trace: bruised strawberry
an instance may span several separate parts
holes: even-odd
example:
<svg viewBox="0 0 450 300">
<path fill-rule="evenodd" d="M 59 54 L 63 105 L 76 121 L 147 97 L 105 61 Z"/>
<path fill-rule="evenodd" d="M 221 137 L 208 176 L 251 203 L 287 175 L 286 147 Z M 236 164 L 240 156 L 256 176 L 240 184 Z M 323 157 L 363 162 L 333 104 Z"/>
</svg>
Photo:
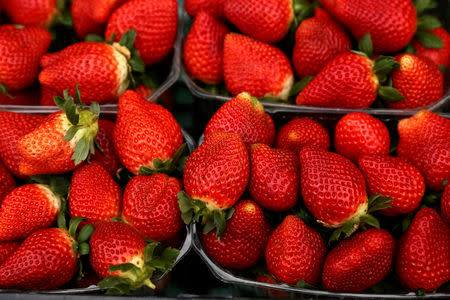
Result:
<svg viewBox="0 0 450 300">
<path fill-rule="evenodd" d="M 441 199 L 441 216 L 442 218 L 450 228 L 450 184 L 447 183 L 446 188 L 445 186 L 444 192 Z"/>
<path fill-rule="evenodd" d="M 226 0 L 213 0 L 215 1 L 207 0 L 185 0 L 184 3 L 185 5 L 185 9 L 188 15 L 193 18 L 194 17 L 201 11 L 205 11 L 215 17 L 219 17 L 219 18 L 224 16 L 224 4 Z"/>
<path fill-rule="evenodd" d="M 60 13 L 58 9 L 57 4 L 58 0 L 9 0 L 7 1 L 2 1 L 2 5 L 6 13 L 14 24 L 19 24 L 27 26 L 31 26 L 48 27 L 52 24 L 56 16 Z"/>
<path fill-rule="evenodd" d="M 13 176 L 11 174 L 8 169 L 4 166 L 2 162 L 0 160 L 0 207 L 4 197 L 10 192 L 16 188 L 16 183 Z"/>
<path fill-rule="evenodd" d="M 96 140 L 102 152 L 103 153 L 97 152 L 91 157 L 91 162 L 99 162 L 108 172 L 111 176 L 115 176 L 117 172 L 121 165 L 118 157 L 115 151 L 113 141 L 113 132 L 115 124 L 113 122 L 106 120 L 98 120 L 98 134 Z"/>
<path fill-rule="evenodd" d="M 421 44 L 419 40 L 415 39 L 412 42 L 413 47 L 417 53 L 419 55 L 427 57 L 440 67 L 447 68 L 450 64 L 450 35 L 444 27 L 440 27 L 433 29 L 428 32 L 438 37 L 442 40 L 442 48 L 428 48 Z"/>
</svg>

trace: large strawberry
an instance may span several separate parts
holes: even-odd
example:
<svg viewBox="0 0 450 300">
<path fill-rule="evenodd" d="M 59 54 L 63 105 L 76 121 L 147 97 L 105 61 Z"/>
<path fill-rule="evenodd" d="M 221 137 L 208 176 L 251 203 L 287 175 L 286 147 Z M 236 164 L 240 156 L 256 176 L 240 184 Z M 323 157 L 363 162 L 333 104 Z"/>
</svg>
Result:
<svg viewBox="0 0 450 300">
<path fill-rule="evenodd" d="M 397 0 L 368 0 L 364 1 L 344 0 L 320 0 L 320 2 L 334 17 L 348 28 L 356 39 L 360 39 L 369 32 L 373 39 L 374 51 L 381 53 L 390 53 L 395 52 L 405 47 L 410 41 L 416 32 L 417 16 L 413 1 Z"/>
<path fill-rule="evenodd" d="M 434 291 L 444 283 L 450 280 L 450 230 L 435 211 L 430 208 L 422 208 L 416 215 L 406 233 L 403 235 L 398 244 L 395 269 L 402 282 L 408 287 L 413 290 L 423 289 L 428 292 Z"/>
<path fill-rule="evenodd" d="M 19 241 L 13 241 L 11 242 L 1 242 L 0 245 L 0 265 L 10 256 L 15 252 L 20 245 L 22 243 Z"/>
<path fill-rule="evenodd" d="M 194 17 L 201 11 L 205 11 L 215 17 L 223 17 L 224 15 L 224 4 L 226 0 L 213 0 L 215 1 L 207 0 L 186 0 L 184 1 L 185 7 L 185 9 L 187 13 L 190 17 Z"/>
<path fill-rule="evenodd" d="M 447 68 L 450 64 L 450 35 L 444 27 L 440 27 L 433 29 L 428 32 L 438 37 L 442 40 L 442 48 L 428 48 L 423 45 L 418 39 L 414 39 L 412 42 L 413 47 L 419 55 L 427 57 L 433 61 L 437 66 Z"/>
<path fill-rule="evenodd" d="M 2 1 L 2 5 L 6 13 L 14 24 L 19 24 L 27 26 L 31 26 L 48 27 L 52 24 L 56 16 L 60 13 L 58 9 L 57 4 L 58 0 L 9 0 L 7 1 Z"/>
<path fill-rule="evenodd" d="M 225 83 L 227 88 L 231 94 L 236 95 L 242 92 L 247 92 L 256 97 L 261 97 L 266 96 L 287 99 L 294 80 L 293 73 L 289 60 L 281 50 L 273 46 L 243 35 L 234 33 L 230 33 L 225 36 L 224 46 L 223 65 Z"/>
<path fill-rule="evenodd" d="M 223 82 L 223 62 L 222 64 L 224 37 L 229 31 L 225 25 L 206 12 L 200 11 L 196 17 L 189 32 L 186 37 L 183 48 L 183 58 L 186 71 L 193 77 L 206 83 L 217 84 Z"/>
<path fill-rule="evenodd" d="M 98 134 L 96 140 L 102 152 L 96 152 L 91 158 L 91 163 L 96 161 L 103 165 L 103 167 L 112 175 L 110 176 L 115 176 L 121 165 L 118 157 L 115 151 L 113 141 L 113 132 L 115 124 L 113 122 L 106 120 L 98 120 Z"/>
<path fill-rule="evenodd" d="M 114 145 L 118 156 L 123 165 L 132 173 L 137 174 L 142 167 L 149 169 L 156 170 L 165 167 L 171 167 L 174 155 L 179 156 L 183 140 L 180 126 L 169 111 L 159 105 L 148 102 L 134 91 L 128 90 L 119 99 L 119 103 L 116 124 L 114 128 L 113 137 Z"/>
<path fill-rule="evenodd" d="M 280 225 L 274 230 L 269 239 L 265 253 L 267 268 L 276 280 L 291 284 L 295 284 L 302 280 L 313 285 L 317 284 L 319 280 L 323 263 L 326 253 L 326 248 L 325 243 L 321 236 L 312 228 L 307 226 L 300 218 L 289 214 Z"/>
<path fill-rule="evenodd" d="M 360 292 L 372 286 L 377 284 L 387 276 L 391 270 L 393 265 L 395 252 L 395 240 L 388 231 L 380 229 L 369 229 L 340 242 L 326 257 L 323 269 L 322 280 L 326 288 L 331 291 L 338 292 Z"/>
<path fill-rule="evenodd" d="M 182 191 L 181 182 L 177 179 L 160 173 L 149 176 L 145 176 L 139 175 L 133 178 L 126 186 L 123 197 L 123 208 L 122 217 L 124 221 L 132 225 L 142 234 L 144 238 L 159 241 L 163 241 L 168 239 L 175 235 L 183 226 L 183 222 L 178 204 L 177 194 Z"/>
<path fill-rule="evenodd" d="M 224 267 L 236 269 L 244 269 L 252 266 L 258 262 L 263 256 L 269 236 L 272 230 L 270 225 L 266 220 L 262 209 L 254 202 L 250 200 L 240 200 L 235 207 L 235 212 L 231 218 L 227 221 L 227 226 L 219 241 L 214 231 L 208 233 L 201 236 L 202 243 L 205 250 L 214 260 Z"/>
<path fill-rule="evenodd" d="M 132 28 L 137 32 L 135 46 L 145 64 L 149 65 L 157 63 L 163 59 L 170 51 L 173 47 L 177 32 L 178 18 L 177 2 L 174 0 L 167 0 L 163 1 L 155 0 L 132 0 L 127 2 L 115 10 L 109 18 L 105 34 L 106 39 L 109 40 L 114 33 L 117 42 L 126 31 Z"/>
<path fill-rule="evenodd" d="M 239 134 L 247 146 L 256 143 L 262 143 L 270 145 L 273 143 L 275 132 L 273 121 L 269 114 L 265 113 L 263 105 L 254 97 L 247 93 L 241 93 L 224 104 L 213 116 L 208 123 L 205 129 L 204 134 L 205 139 L 208 139 L 211 134 L 217 131 L 230 132 Z"/>
<path fill-rule="evenodd" d="M 447 184 L 444 190 L 443 194 L 441 198 L 441 216 L 442 218 L 450 228 L 450 184 L 447 183 Z"/>
<path fill-rule="evenodd" d="M 14 178 L 7 168 L 4 165 L 0 160 L 0 206 L 5 196 L 14 189 L 16 188 L 16 183 Z"/>
<path fill-rule="evenodd" d="M 275 149 L 263 144 L 254 144 L 250 146 L 250 173 L 249 190 L 250 194 L 255 201 L 264 208 L 275 211 L 284 211 L 293 207 L 297 202 L 300 192 L 300 172 L 298 154 L 286 149 Z"/>
</svg>

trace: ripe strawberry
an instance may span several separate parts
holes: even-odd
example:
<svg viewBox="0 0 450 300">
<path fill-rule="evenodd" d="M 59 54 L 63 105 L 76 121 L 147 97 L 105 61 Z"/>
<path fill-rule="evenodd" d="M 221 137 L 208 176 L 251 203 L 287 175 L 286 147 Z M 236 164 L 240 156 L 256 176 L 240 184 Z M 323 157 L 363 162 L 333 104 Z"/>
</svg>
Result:
<svg viewBox="0 0 450 300">
<path fill-rule="evenodd" d="M 446 188 L 445 186 L 444 192 L 441 199 L 441 216 L 444 222 L 445 221 L 446 222 L 449 227 L 450 227 L 450 184 L 447 183 Z"/>
<path fill-rule="evenodd" d="M 300 169 L 298 155 L 290 150 L 282 149 L 275 149 L 263 144 L 253 144 L 250 148 L 250 175 L 249 190 L 250 194 L 255 201 L 264 208 L 274 211 L 285 211 L 291 209 L 297 202 L 300 192 Z"/>
<path fill-rule="evenodd" d="M 396 263 L 395 269 L 402 282 L 408 287 L 413 290 L 423 289 L 428 292 L 434 291 L 450 279 L 450 230 L 435 211 L 429 208 L 423 208 L 417 213 L 408 229 L 399 242 L 397 250 Z"/>
<path fill-rule="evenodd" d="M 318 283 L 320 276 L 322 265 L 326 255 L 326 248 L 325 243 L 322 238 L 313 228 L 309 227 L 299 218 L 289 214 L 284 220 L 274 231 L 269 238 L 265 254 L 267 267 L 276 280 L 295 285 L 298 281 L 303 280 L 310 284 L 314 285 Z"/>
<path fill-rule="evenodd" d="M 386 126 L 378 119 L 366 113 L 350 113 L 341 118 L 337 124 L 335 130 L 334 144 L 336 152 L 346 157 L 356 163 L 361 155 L 366 154 L 373 154 L 388 155 L 390 150 L 390 141 L 389 132 Z"/>
<path fill-rule="evenodd" d="M 307 118 L 296 118 L 285 124 L 279 131 L 276 137 L 275 146 L 276 148 L 287 149 L 291 150 L 298 154 L 303 147 L 308 145 L 318 147 L 328 151 L 330 144 L 330 138 L 326 129 L 314 120 Z"/>
<path fill-rule="evenodd" d="M 137 33 L 135 45 L 136 49 L 139 53 L 141 58 L 146 65 L 151 65 L 159 62 L 168 54 L 173 47 L 177 32 L 178 22 L 178 15 L 177 2 L 174 0 L 161 1 L 157 0 L 132 0 L 127 2 L 115 10 L 109 18 L 105 34 L 106 39 L 110 40 L 112 34 L 116 33 L 115 40 L 119 41 L 123 34 L 132 27 Z"/>
<path fill-rule="evenodd" d="M 292 58 L 293 64 L 297 73 L 301 78 L 309 75 L 315 75 L 333 58 L 337 55 L 344 52 L 349 51 L 351 47 L 350 40 L 345 30 L 340 24 L 336 22 L 322 9 L 316 8 L 316 14 L 314 17 L 304 20 L 296 30 L 295 39 L 295 45 L 293 51 Z"/>
<path fill-rule="evenodd" d="M 0 241 L 10 241 L 23 239 L 32 233 L 40 229 L 49 227 L 55 220 L 57 215 L 61 208 L 61 201 L 59 197 L 53 193 L 49 186 L 40 184 L 29 184 L 18 187 L 11 192 L 3 199 L 0 209 Z"/>
<path fill-rule="evenodd" d="M 388 102 L 388 107 L 398 109 L 423 107 L 433 103 L 442 98 L 444 91 L 444 77 L 437 65 L 430 60 L 428 58 L 413 54 L 401 54 L 394 57 L 400 63 L 400 68 L 391 74 L 392 82 L 392 86 L 398 90 L 405 99 L 397 102 Z"/>
<path fill-rule="evenodd" d="M 48 87 L 44 86 L 40 86 L 40 96 L 39 105 L 44 106 L 55 106 L 54 97 L 60 95 L 60 93 Z"/>
<path fill-rule="evenodd" d="M 113 132 L 115 124 L 113 122 L 106 120 L 98 120 L 98 134 L 96 138 L 96 141 L 102 151 L 103 155 L 99 152 L 96 152 L 91 158 L 91 162 L 99 162 L 111 176 L 115 176 L 117 172 L 121 165 L 118 157 L 115 151 L 113 141 Z"/>
<path fill-rule="evenodd" d="M 399 143 L 397 149 L 398 156 L 407 160 L 419 170 L 423 176 L 428 187 L 434 190 L 443 190 L 443 181 L 450 178 L 450 137 L 447 132 L 450 132 L 450 120 L 429 111 L 422 110 L 412 117 L 402 120 L 398 123 Z"/>
<path fill-rule="evenodd" d="M 133 91 L 127 90 L 119 99 L 118 111 L 116 123 L 113 134 L 113 140 L 117 155 L 124 166 L 132 173 L 137 174 L 141 167 L 157 170 L 164 165 L 171 165 L 173 161 L 172 157 L 176 154 L 180 154 L 178 150 L 182 146 L 183 138 L 180 127 L 170 112 L 161 106 L 156 104 L 150 103 Z"/>
<path fill-rule="evenodd" d="M 181 183 L 178 179 L 161 173 L 149 176 L 143 176 L 139 175 L 133 178 L 127 185 L 124 192 L 123 201 L 123 211 L 122 216 L 123 220 L 130 224 L 140 232 L 144 238 L 154 240 L 160 242 L 170 238 L 183 228 L 183 223 L 180 210 L 178 204 L 177 194 L 182 190 Z"/>
<path fill-rule="evenodd" d="M 236 26 L 241 31 L 245 34 L 263 42 L 271 43 L 275 43 L 281 40 L 287 33 L 294 18 L 294 13 L 292 0 L 249 0 L 245 1 L 235 0 L 226 0 L 224 6 L 224 12 L 228 20 Z"/>
<path fill-rule="evenodd" d="M 320 2 L 331 15 L 349 29 L 354 37 L 359 40 L 366 34 L 370 33 L 373 41 L 374 51 L 381 53 L 389 53 L 398 51 L 406 46 L 410 41 L 416 32 L 417 20 L 416 10 L 412 1 L 396 0 L 368 0 L 363 2 L 351 0 L 320 0 Z"/>
<path fill-rule="evenodd" d="M 208 123 L 204 132 L 204 138 L 208 139 L 211 134 L 217 131 L 235 133 L 240 135 L 247 147 L 255 143 L 262 143 L 270 145 L 272 144 L 275 136 L 275 128 L 272 119 L 269 114 L 265 113 L 263 105 L 254 97 L 247 93 L 241 93 L 224 104 L 213 116 Z"/>
<path fill-rule="evenodd" d="M 188 15 L 192 18 L 194 18 L 199 12 L 203 10 L 212 15 L 215 17 L 219 17 L 219 18 L 224 16 L 224 4 L 226 0 L 217 0 L 213 1 L 207 0 L 186 0 L 184 1 L 185 5 L 185 9 Z"/>
<path fill-rule="evenodd" d="M 234 33 L 230 33 L 225 36 L 224 44 L 223 65 L 225 83 L 227 88 L 231 94 L 236 95 L 242 92 L 247 92 L 256 97 L 268 96 L 283 99 L 287 99 L 294 80 L 293 76 L 293 72 L 289 61 L 285 54 L 278 48 L 243 35 Z"/>
<path fill-rule="evenodd" d="M 266 220 L 262 209 L 254 202 L 250 200 L 240 200 L 235 207 L 235 212 L 231 218 L 227 221 L 227 226 L 219 241 L 214 231 L 208 233 L 201 236 L 202 243 L 205 250 L 214 260 L 224 267 L 236 269 L 244 269 L 252 266 L 258 262 L 263 256 L 269 236 L 272 230 L 270 225 Z"/>
<path fill-rule="evenodd" d="M 338 292 L 360 292 L 382 281 L 391 271 L 394 259 L 395 251 L 395 240 L 388 231 L 380 229 L 371 229 L 358 233 L 351 237 L 340 242 L 326 257 L 323 269 L 322 280 L 326 288 L 331 291 Z"/>
<path fill-rule="evenodd" d="M 450 35 L 445 28 L 439 27 L 428 32 L 435 35 L 441 39 L 443 43 L 443 47 L 439 49 L 433 48 L 427 48 L 424 46 L 415 38 L 412 42 L 413 47 L 418 55 L 424 56 L 430 59 L 437 65 L 446 68 L 450 65 Z"/>
<path fill-rule="evenodd" d="M 32 87 L 28 88 L 15 92 L 9 92 L 9 96 L 8 94 L 0 93 L 0 105 L 24 105 L 31 106 L 39 105 L 40 101 L 40 96 L 39 89 L 36 89 L 38 88 L 32 86 Z"/>
<path fill-rule="evenodd" d="M 206 83 L 215 84 L 220 84 L 223 80 L 223 62 L 222 64 L 224 37 L 229 31 L 225 25 L 206 12 L 202 11 L 197 14 L 189 32 L 186 37 L 183 48 L 183 53 L 184 65 L 188 73 L 193 77 Z"/>
<path fill-rule="evenodd" d="M 11 242 L 1 242 L 0 245 L 0 265 L 17 250 L 18 247 L 20 246 L 21 242 L 17 241 L 13 241 Z"/>
<path fill-rule="evenodd" d="M 4 197 L 16 188 L 16 183 L 13 176 L 11 174 L 1 161 L 0 162 L 0 207 Z"/>
<path fill-rule="evenodd" d="M 2 5 L 6 13 L 14 24 L 19 24 L 27 26 L 31 26 L 48 27 L 52 24 L 55 18 L 59 13 L 57 5 L 57 0 L 10 0 L 6 1 L 2 1 Z"/>
<path fill-rule="evenodd" d="M 290 298 L 290 294 L 286 292 L 280 290 L 274 289 L 267 289 L 268 293 L 268 296 L 271 298 L 282 299 L 286 299 Z M 277 282 L 271 277 L 273 276 L 266 275 L 262 275 L 260 274 L 254 279 L 259 282 L 273 284 L 277 284 Z"/>
</svg>

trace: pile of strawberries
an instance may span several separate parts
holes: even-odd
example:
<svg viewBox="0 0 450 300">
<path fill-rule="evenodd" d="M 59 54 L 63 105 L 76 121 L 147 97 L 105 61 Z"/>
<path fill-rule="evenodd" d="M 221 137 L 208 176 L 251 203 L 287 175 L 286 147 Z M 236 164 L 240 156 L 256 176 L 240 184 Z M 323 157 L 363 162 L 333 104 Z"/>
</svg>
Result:
<svg viewBox="0 0 450 300">
<path fill-rule="evenodd" d="M 425 107 L 441 99 L 445 93 L 443 73 L 450 63 L 450 34 L 443 28 L 439 19 L 432 15 L 426 14 L 427 10 L 436 8 L 436 1 L 422 0 L 372 0 L 364 1 L 342 0 L 321 0 L 317 1 L 301 0 L 223 0 L 219 1 L 185 0 L 186 12 L 194 19 L 191 28 L 185 39 L 183 51 L 184 67 L 188 74 L 200 82 L 203 88 L 216 93 L 223 90 L 221 83 L 226 84 L 224 94 L 236 96 L 243 91 L 266 100 L 294 102 L 298 105 L 338 108 L 351 108 L 382 107 L 405 109 Z"/>
</svg>

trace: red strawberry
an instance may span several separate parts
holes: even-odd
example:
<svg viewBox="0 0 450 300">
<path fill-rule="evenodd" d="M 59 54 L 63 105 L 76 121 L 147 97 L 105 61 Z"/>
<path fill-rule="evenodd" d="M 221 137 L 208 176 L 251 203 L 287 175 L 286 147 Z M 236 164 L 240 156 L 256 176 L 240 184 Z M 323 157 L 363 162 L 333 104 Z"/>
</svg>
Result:
<svg viewBox="0 0 450 300">
<path fill-rule="evenodd" d="M 155 165 L 155 161 L 170 164 L 172 160 L 171 159 L 177 151 L 182 146 L 183 138 L 180 127 L 170 112 L 161 106 L 156 104 L 150 103 L 133 91 L 128 90 L 120 97 L 119 102 L 117 118 L 113 134 L 113 139 L 116 152 L 123 165 L 132 173 L 137 174 L 142 166 L 154 170 L 158 170 L 158 165 Z"/>
<path fill-rule="evenodd" d="M 254 202 L 250 200 L 241 200 L 235 207 L 235 212 L 231 218 L 227 221 L 227 226 L 219 241 L 215 232 L 211 231 L 201 236 L 203 246 L 206 252 L 216 261 L 221 265 L 228 268 L 239 269 L 244 269 L 252 266 L 258 262 L 264 255 L 265 248 L 270 234 L 272 230 L 269 224 L 266 220 L 262 209 Z"/>
<path fill-rule="evenodd" d="M 39 104 L 42 106 L 55 106 L 54 97 L 60 95 L 60 93 L 50 88 L 45 86 L 41 86 L 40 89 L 40 97 Z"/>
<path fill-rule="evenodd" d="M 0 105 L 31 105 L 36 106 L 34 105 L 39 105 L 40 101 L 40 94 L 39 89 L 36 89 L 38 88 L 31 86 L 33 87 L 28 88 L 15 92 L 9 92 L 9 95 L 2 93 L 0 93 Z"/>
<path fill-rule="evenodd" d="M 16 188 L 16 183 L 13 176 L 11 174 L 1 161 L 0 162 L 0 207 L 4 197 L 8 194 L 14 189 Z"/>
<path fill-rule="evenodd" d="M 281 40 L 287 33 L 294 18 L 294 10 L 292 0 L 249 0 L 245 1 L 235 0 L 226 0 L 224 6 L 224 11 L 227 19 L 237 27 L 241 31 L 245 34 L 263 42 L 271 43 L 275 43 Z"/>
<path fill-rule="evenodd" d="M 370 33 L 373 41 L 374 51 L 381 53 L 389 53 L 398 51 L 406 46 L 410 41 L 416 32 L 417 18 L 416 10 L 412 1 L 398 0 L 369 0 L 365 1 L 343 0 L 321 0 L 319 1 L 332 16 L 342 23 L 349 29 L 354 37 L 359 40 L 366 34 Z"/>
<path fill-rule="evenodd" d="M 391 271 L 394 259 L 395 251 L 395 240 L 388 231 L 380 229 L 369 229 L 342 241 L 328 254 L 325 260 L 322 276 L 322 280 L 326 288 L 331 291 L 338 292 L 360 292 L 382 281 Z"/>
<path fill-rule="evenodd" d="M 318 147 L 328 151 L 330 144 L 330 138 L 326 129 L 314 120 L 307 118 L 296 118 L 285 124 L 279 131 L 276 137 L 275 146 L 277 148 L 288 149 L 293 151 L 298 154 L 303 147 L 308 145 Z"/>
<path fill-rule="evenodd" d="M 2 1 L 2 5 L 4 8 L 6 13 L 14 24 L 19 24 L 27 26 L 31 26 L 48 27 L 52 24 L 55 18 L 59 13 L 57 6 L 57 0 L 9 0 L 7 1 Z"/>
<path fill-rule="evenodd" d="M 413 54 L 401 54 L 394 57 L 400 63 L 400 68 L 391 74 L 392 82 L 392 86 L 398 90 L 405 99 L 397 102 L 388 102 L 388 107 L 398 109 L 423 107 L 433 103 L 442 98 L 444 91 L 444 77 L 437 65 L 430 60 L 428 58 Z"/>
<path fill-rule="evenodd" d="M 416 39 L 413 40 L 412 43 L 413 46 L 418 55 L 424 56 L 432 60 L 436 65 L 445 67 L 446 69 L 450 64 L 450 35 L 445 28 L 439 27 L 428 32 L 435 35 L 441 39 L 443 43 L 443 47 L 439 49 L 433 48 L 427 48 L 424 46 Z"/>
<path fill-rule="evenodd" d="M 132 0 L 127 2 L 115 10 L 109 19 L 105 33 L 106 40 L 110 40 L 112 34 L 116 33 L 115 40 L 119 41 L 123 34 L 132 27 L 137 32 L 135 46 L 145 64 L 150 65 L 157 63 L 163 59 L 170 51 L 173 47 L 177 32 L 178 18 L 177 2 L 174 0 L 161 1 L 157 0 Z"/>
<path fill-rule="evenodd" d="M 118 184 L 112 179 L 110 174 L 106 171 L 100 163 L 95 163 L 85 165 L 75 170 L 72 177 L 68 199 L 70 216 L 73 217 L 85 217 L 89 223 L 96 224 L 100 221 L 107 221 L 120 216 L 120 212 L 122 199 L 122 192 Z"/>
<path fill-rule="evenodd" d="M 443 190 L 443 181 L 450 178 L 450 137 L 448 133 L 450 130 L 450 120 L 429 111 L 422 110 L 412 117 L 402 120 L 398 123 L 399 143 L 397 149 L 398 156 L 406 159 L 418 169 L 424 177 L 426 185 L 432 189 L 437 190 Z"/>
<path fill-rule="evenodd" d="M 275 149 L 263 144 L 254 144 L 250 147 L 251 177 L 250 175 L 249 190 L 250 194 L 255 201 L 264 208 L 275 211 L 283 211 L 291 209 L 297 202 L 300 192 L 300 173 L 298 155 L 290 150 L 282 149 Z"/>
<path fill-rule="evenodd" d="M 195 78 L 206 83 L 217 84 L 223 82 L 223 71 L 222 64 L 224 37 L 229 31 L 225 25 L 206 12 L 202 11 L 197 15 L 189 32 L 186 37 L 183 49 L 183 54 L 184 64 L 188 73 Z"/>
<path fill-rule="evenodd" d="M 11 242 L 1 242 L 0 245 L 0 265 L 17 250 L 18 247 L 20 246 L 21 242 L 17 241 L 13 241 Z"/>
<path fill-rule="evenodd" d="M 256 143 L 262 143 L 270 145 L 273 143 L 275 132 L 273 121 L 269 114 L 265 113 L 263 105 L 259 102 L 257 98 L 253 97 L 247 93 L 241 93 L 224 104 L 213 116 L 208 123 L 204 132 L 204 138 L 208 139 L 211 134 L 217 131 L 230 132 L 239 134 L 247 146 Z"/>
<path fill-rule="evenodd" d="M 103 155 L 99 152 L 96 152 L 91 158 L 91 162 L 98 162 L 109 172 L 111 176 L 115 176 L 117 172 L 121 165 L 118 157 L 115 151 L 113 141 L 113 132 L 115 124 L 113 122 L 106 120 L 98 120 L 99 127 L 98 134 L 95 140 L 98 142 L 99 146 L 102 151 Z"/>
<path fill-rule="evenodd" d="M 144 238 L 159 241 L 163 241 L 170 238 L 183 228 L 183 223 L 178 203 L 177 195 L 182 189 L 180 181 L 173 177 L 161 173 L 150 176 L 143 176 L 139 175 L 133 178 L 127 185 L 124 192 L 123 201 L 123 208 L 122 219 L 132 225 L 142 234 Z"/>
<path fill-rule="evenodd" d="M 247 92 L 256 97 L 261 97 L 266 96 L 287 99 L 294 80 L 293 76 L 293 72 L 289 61 L 285 54 L 278 48 L 243 35 L 234 33 L 230 33 L 225 36 L 224 47 L 223 64 L 225 83 L 227 88 L 231 94 L 236 95 L 242 92 Z"/>
<path fill-rule="evenodd" d="M 224 15 L 224 4 L 226 0 L 213 0 L 215 1 L 207 0 L 185 0 L 185 9 L 188 15 L 193 18 L 194 17 L 201 11 L 203 10 L 211 14 L 216 17 L 223 17 Z"/>
<path fill-rule="evenodd" d="M 28 184 L 16 188 L 5 197 L 0 208 L 0 241 L 11 241 L 25 238 L 32 233 L 40 229 L 49 227 L 55 220 L 57 215 L 61 208 L 61 201 L 59 197 L 53 193 L 49 186 L 38 184 Z"/>
<path fill-rule="evenodd" d="M 352 161 L 357 162 L 359 157 L 364 154 L 375 154 L 388 155 L 390 150 L 390 141 L 389 132 L 386 126 L 378 119 L 366 113 L 350 113 L 341 118 L 337 124 L 335 130 L 334 147 L 335 145 L 336 152 L 346 157 Z"/>
<path fill-rule="evenodd" d="M 309 227 L 299 218 L 289 214 L 284 220 L 274 231 L 271 235 L 268 242 L 265 255 L 267 267 L 276 280 L 295 285 L 298 281 L 303 280 L 310 284 L 314 285 L 318 283 L 320 276 L 322 266 L 326 253 L 326 248 L 325 243 L 322 238 L 313 228 Z"/>
<path fill-rule="evenodd" d="M 445 186 L 444 192 L 441 199 L 441 215 L 442 219 L 446 222 L 449 227 L 450 227 L 450 184 L 447 183 L 446 188 Z"/>
<path fill-rule="evenodd" d="M 339 54 L 350 50 L 351 46 L 349 37 L 342 26 L 336 22 L 322 9 L 316 8 L 316 16 L 303 21 L 297 29 L 295 36 L 295 45 L 293 50 L 292 59 L 296 72 L 301 78 L 309 75 L 315 75 L 333 58 Z"/>
<path fill-rule="evenodd" d="M 413 290 L 423 289 L 428 292 L 432 292 L 444 283 L 450 280 L 450 230 L 435 211 L 429 208 L 423 208 L 417 213 L 408 229 L 399 241 L 395 268 L 398 275 L 406 286 Z"/>
</svg>

